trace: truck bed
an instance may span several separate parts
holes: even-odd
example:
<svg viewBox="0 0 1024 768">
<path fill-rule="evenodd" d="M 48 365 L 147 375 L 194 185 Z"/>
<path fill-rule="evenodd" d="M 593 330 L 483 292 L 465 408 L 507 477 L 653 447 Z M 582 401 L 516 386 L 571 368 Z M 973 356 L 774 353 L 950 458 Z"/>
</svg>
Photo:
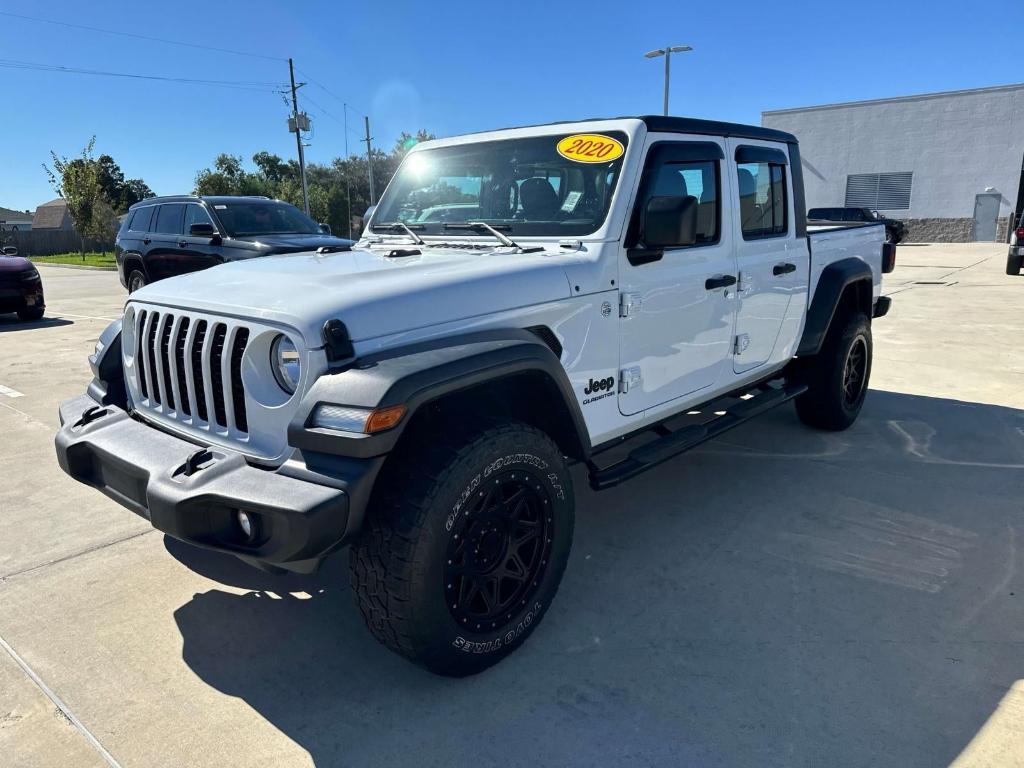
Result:
<svg viewBox="0 0 1024 768">
<path fill-rule="evenodd" d="M 842 259 L 853 257 L 862 259 L 870 266 L 873 274 L 873 298 L 877 298 L 881 288 L 882 260 L 882 247 L 884 243 L 885 232 L 883 223 L 863 223 L 858 222 L 830 225 L 808 225 L 808 243 L 810 254 L 810 294 L 808 298 L 808 307 L 814 296 L 814 291 L 819 283 L 822 270 L 829 264 Z"/>
</svg>

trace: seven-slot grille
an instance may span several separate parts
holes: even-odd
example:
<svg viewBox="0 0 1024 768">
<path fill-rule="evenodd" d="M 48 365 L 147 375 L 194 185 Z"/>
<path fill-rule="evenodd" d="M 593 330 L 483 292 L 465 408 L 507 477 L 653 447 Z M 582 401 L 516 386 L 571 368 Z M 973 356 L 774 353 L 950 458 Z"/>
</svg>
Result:
<svg viewBox="0 0 1024 768">
<path fill-rule="evenodd" d="M 210 429 L 220 428 L 231 433 L 248 433 L 245 394 L 241 373 L 241 363 L 250 334 L 248 328 L 171 312 L 140 308 L 134 319 L 135 356 L 139 393 L 145 406 L 176 419 Z"/>
</svg>

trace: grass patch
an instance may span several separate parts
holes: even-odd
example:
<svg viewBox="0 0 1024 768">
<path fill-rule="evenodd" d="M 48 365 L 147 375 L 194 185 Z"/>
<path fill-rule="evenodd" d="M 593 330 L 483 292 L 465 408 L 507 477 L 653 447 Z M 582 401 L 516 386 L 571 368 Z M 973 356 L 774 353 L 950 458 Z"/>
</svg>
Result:
<svg viewBox="0 0 1024 768">
<path fill-rule="evenodd" d="M 94 252 L 86 252 L 84 259 L 81 254 L 77 253 L 65 253 L 46 256 L 31 256 L 30 258 L 34 263 L 47 264 L 64 264 L 112 269 L 116 269 L 116 262 L 112 251 L 105 254 Z"/>
</svg>

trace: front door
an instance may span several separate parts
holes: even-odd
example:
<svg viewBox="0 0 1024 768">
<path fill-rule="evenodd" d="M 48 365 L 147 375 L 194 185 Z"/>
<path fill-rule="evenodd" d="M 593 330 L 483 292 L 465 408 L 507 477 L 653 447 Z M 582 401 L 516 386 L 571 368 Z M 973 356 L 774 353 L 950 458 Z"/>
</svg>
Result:
<svg viewBox="0 0 1024 768">
<path fill-rule="evenodd" d="M 793 234 L 794 227 L 787 153 L 776 146 L 730 142 L 731 173 L 735 174 L 737 192 L 730 202 L 737 214 L 739 234 L 736 249 L 738 276 L 738 304 L 733 355 L 733 370 L 735 374 L 747 373 L 771 361 L 793 295 L 807 286 L 809 268 L 805 243 L 799 249 Z"/>
<path fill-rule="evenodd" d="M 1002 195 L 990 193 L 984 193 L 976 195 L 972 236 L 972 240 L 980 242 L 995 242 L 997 233 L 997 222 Z"/>
<path fill-rule="evenodd" d="M 721 214 L 729 185 L 724 167 L 725 141 L 696 136 L 693 141 L 681 141 L 678 135 L 649 135 L 646 160 L 621 258 L 620 279 L 620 411 L 628 416 L 683 396 L 713 387 L 723 377 L 728 361 L 734 321 L 736 268 L 732 230 Z M 697 243 L 666 248 L 660 252 L 650 252 L 643 247 L 643 212 L 652 197 L 689 197 L 697 207 Z"/>
</svg>

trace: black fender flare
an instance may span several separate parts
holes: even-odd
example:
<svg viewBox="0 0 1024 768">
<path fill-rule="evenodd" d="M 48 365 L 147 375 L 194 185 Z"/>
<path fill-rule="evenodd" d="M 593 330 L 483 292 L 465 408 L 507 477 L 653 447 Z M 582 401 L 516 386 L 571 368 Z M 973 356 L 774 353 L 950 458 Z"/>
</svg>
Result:
<svg viewBox="0 0 1024 768">
<path fill-rule="evenodd" d="M 546 376 L 555 386 L 569 415 L 583 456 L 589 455 L 592 446 L 581 410 L 564 369 L 555 353 L 535 333 L 520 329 L 502 329 L 464 334 L 390 349 L 380 353 L 356 359 L 341 369 L 323 374 L 308 391 L 288 428 L 288 443 L 299 450 L 362 458 L 387 454 L 394 448 L 417 410 L 445 395 L 532 371 Z M 373 435 L 352 435 L 310 426 L 314 410 L 321 402 L 371 409 L 403 404 L 409 409 L 401 422 L 392 429 Z"/>
<path fill-rule="evenodd" d="M 808 310 L 803 332 L 796 356 L 809 356 L 817 354 L 820 350 L 843 294 L 849 286 L 866 283 L 866 291 L 859 290 L 857 296 L 859 307 L 870 319 L 872 315 L 872 295 L 873 277 L 871 267 L 860 258 L 850 257 L 829 264 L 822 271 L 810 306 Z"/>
</svg>

